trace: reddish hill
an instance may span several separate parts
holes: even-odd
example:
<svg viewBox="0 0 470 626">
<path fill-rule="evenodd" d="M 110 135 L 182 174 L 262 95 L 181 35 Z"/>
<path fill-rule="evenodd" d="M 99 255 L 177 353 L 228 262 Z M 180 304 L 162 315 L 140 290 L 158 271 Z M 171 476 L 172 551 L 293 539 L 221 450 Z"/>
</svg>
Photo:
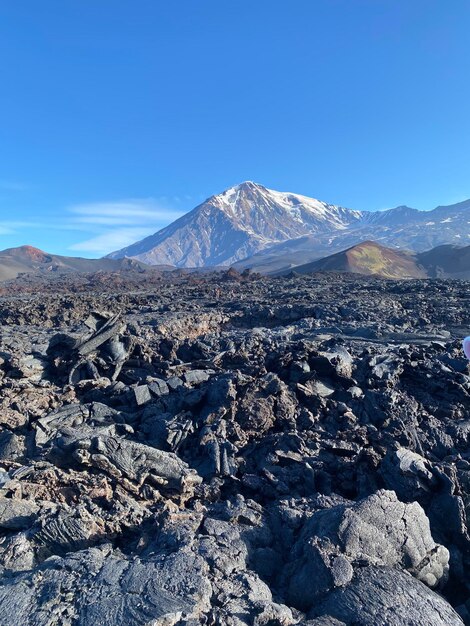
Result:
<svg viewBox="0 0 470 626">
<path fill-rule="evenodd" d="M 0 281 L 14 279 L 20 274 L 43 274 L 49 272 L 75 272 L 90 273 L 100 271 L 113 272 L 127 270 L 143 270 L 149 267 L 142 263 L 132 259 L 121 259 L 117 260 L 107 259 L 88 259 L 76 257 L 69 257 L 50 254 L 28 245 L 0 251 Z M 170 266 L 164 269 L 172 269 Z"/>
</svg>

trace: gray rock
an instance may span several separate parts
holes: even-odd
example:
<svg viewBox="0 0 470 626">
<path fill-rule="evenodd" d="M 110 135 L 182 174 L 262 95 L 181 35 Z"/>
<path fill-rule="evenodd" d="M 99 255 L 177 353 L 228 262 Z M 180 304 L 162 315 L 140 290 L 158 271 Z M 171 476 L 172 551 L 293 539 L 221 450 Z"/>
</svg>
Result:
<svg viewBox="0 0 470 626">
<path fill-rule="evenodd" d="M 171 376 L 166 382 L 169 388 L 174 391 L 178 389 L 179 387 L 183 386 L 184 383 L 182 379 L 176 376 Z"/>
<path fill-rule="evenodd" d="M 169 394 L 169 386 L 164 380 L 160 379 L 154 379 L 151 383 L 147 384 L 149 389 L 154 396 L 158 397 Z"/>
<path fill-rule="evenodd" d="M 395 491 L 403 501 L 415 500 L 427 495 L 435 488 L 438 482 L 436 477 L 431 470 L 430 464 L 420 455 L 404 448 L 399 448 L 398 450 L 389 452 L 385 458 L 381 466 L 381 473 L 387 486 Z"/>
<path fill-rule="evenodd" d="M 205 577 L 207 570 L 202 559 L 189 552 L 179 552 L 166 556 L 159 556 L 146 560 L 137 558 L 129 559 L 112 550 L 109 545 L 85 550 L 63 558 L 53 557 L 31 572 L 0 580 L 0 626 L 11 626 L 13 615 L 16 623 L 25 626 L 50 626 L 54 624 L 69 624 L 113 626 L 120 623 L 132 626 L 146 626 L 150 624 L 172 624 L 187 617 L 196 617 L 207 609 L 211 588 Z"/>
<path fill-rule="evenodd" d="M 152 396 L 150 392 L 150 389 L 148 385 L 140 385 L 133 388 L 134 396 L 137 406 L 142 406 L 146 404 L 152 400 Z"/>
<path fill-rule="evenodd" d="M 2 287 L 0 326 L 0 624 L 28 626 L 132 625 L 153 626 L 351 626 L 355 624 L 460 624 L 448 602 L 470 623 L 470 542 L 469 367 L 461 351 L 461 336 L 468 322 L 470 289 L 460 281 L 396 281 L 331 274 L 270 279 L 247 275 L 147 270 L 127 259 L 127 273 L 90 276 L 48 271 L 39 283 L 26 276 Z"/>
<path fill-rule="evenodd" d="M 327 622 L 316 621 L 308 622 L 316 626 L 336 624 L 331 618 L 345 624 L 361 624 L 361 626 L 418 626 L 463 626 L 463 622 L 459 616 L 444 599 L 407 573 L 393 568 L 371 566 L 358 569 L 352 582 L 345 588 L 336 589 L 327 595 L 325 599 L 315 605 L 312 616 L 323 617 Z"/>
<path fill-rule="evenodd" d="M 82 439 L 78 441 L 75 459 L 86 465 L 92 466 L 103 470 L 117 479 L 125 478 L 134 482 L 138 485 L 142 485 L 145 481 L 149 481 L 161 490 L 190 491 L 202 481 L 196 471 L 192 469 L 174 453 L 158 450 L 146 445 L 112 436 L 103 435 L 90 440 Z"/>
<path fill-rule="evenodd" d="M 309 609 L 321 595 L 336 586 L 345 585 L 351 580 L 356 563 L 375 565 L 400 566 L 431 587 L 447 581 L 449 562 L 449 552 L 444 546 L 438 545 L 432 539 L 428 519 L 418 503 L 405 504 L 399 501 L 394 492 L 383 490 L 355 504 L 338 506 L 315 513 L 306 524 L 295 550 L 301 555 L 299 560 L 294 562 L 293 573 L 289 583 L 289 598 L 293 605 L 303 610 Z"/>
<path fill-rule="evenodd" d="M 312 396 L 318 396 L 324 398 L 328 397 L 334 394 L 335 390 L 334 386 L 330 382 L 315 379 L 311 379 L 304 384 L 298 384 L 297 386 L 307 397 Z"/>
<path fill-rule="evenodd" d="M 25 441 L 25 437 L 6 431 L 0 434 L 0 460 L 5 460 L 16 461 L 22 459 L 26 451 Z"/>
<path fill-rule="evenodd" d="M 101 325 L 99 327 L 90 337 L 78 340 L 75 346 L 75 348 L 80 355 L 85 356 L 97 350 L 103 344 L 117 335 L 123 330 L 124 326 L 120 320 L 120 315 L 117 314 L 110 317 Z"/>
<path fill-rule="evenodd" d="M 200 384 L 207 381 L 210 377 L 209 373 L 203 370 L 193 370 L 186 372 L 183 376 L 185 384 L 194 385 Z"/>
<path fill-rule="evenodd" d="M 21 500 L 0 496 L 0 528 L 12 530 L 21 530 L 29 528 L 33 524 L 40 507 L 34 501 L 28 500 Z"/>
</svg>

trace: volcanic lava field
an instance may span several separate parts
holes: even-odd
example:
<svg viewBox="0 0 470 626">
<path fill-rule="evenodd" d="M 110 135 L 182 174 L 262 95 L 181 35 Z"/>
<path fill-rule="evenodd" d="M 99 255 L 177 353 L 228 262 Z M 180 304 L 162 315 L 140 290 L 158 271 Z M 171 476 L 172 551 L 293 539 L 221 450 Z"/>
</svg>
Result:
<svg viewBox="0 0 470 626">
<path fill-rule="evenodd" d="M 470 540 L 467 519 L 470 514 L 470 370 L 461 348 L 462 338 L 469 333 L 470 282 L 446 280 L 387 280 L 330 274 L 265 278 L 228 272 L 203 276 L 182 274 L 70 276 L 44 282 L 39 291 L 26 282 L 3 284 L 0 304 L 0 626 L 341 626 L 470 625 Z"/>
</svg>

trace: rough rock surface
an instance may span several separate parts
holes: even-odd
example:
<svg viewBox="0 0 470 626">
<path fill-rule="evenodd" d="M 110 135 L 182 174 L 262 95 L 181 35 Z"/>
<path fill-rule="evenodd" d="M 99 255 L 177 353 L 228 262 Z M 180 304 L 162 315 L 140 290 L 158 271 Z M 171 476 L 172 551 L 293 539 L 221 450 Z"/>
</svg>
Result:
<svg viewBox="0 0 470 626">
<path fill-rule="evenodd" d="M 470 624 L 470 540 L 467 523 L 470 507 L 470 375 L 460 344 L 468 323 L 469 283 L 454 281 L 391 281 L 335 276 L 264 278 L 231 272 L 205 275 L 161 274 L 157 283 L 138 284 L 131 273 L 124 276 L 52 278 L 36 296 L 28 278 L 3 285 L 0 310 L 0 626 L 120 626 L 240 626 L 447 625 Z"/>
</svg>

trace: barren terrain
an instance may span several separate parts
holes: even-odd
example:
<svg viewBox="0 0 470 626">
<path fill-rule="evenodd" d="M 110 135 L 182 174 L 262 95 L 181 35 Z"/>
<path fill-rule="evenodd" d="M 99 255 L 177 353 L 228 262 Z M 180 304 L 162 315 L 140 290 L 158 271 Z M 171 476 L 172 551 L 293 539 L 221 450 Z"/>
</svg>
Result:
<svg viewBox="0 0 470 626">
<path fill-rule="evenodd" d="M 0 304 L 0 626 L 197 626 L 267 626 L 418 625 L 451 626 L 470 623 L 470 540 L 466 517 L 470 514 L 470 375 L 460 344 L 469 329 L 470 283 L 440 279 L 397 281 L 334 275 L 264 278 L 227 273 L 202 276 L 130 273 L 60 276 L 39 282 L 25 278 L 1 285 Z"/>
</svg>

